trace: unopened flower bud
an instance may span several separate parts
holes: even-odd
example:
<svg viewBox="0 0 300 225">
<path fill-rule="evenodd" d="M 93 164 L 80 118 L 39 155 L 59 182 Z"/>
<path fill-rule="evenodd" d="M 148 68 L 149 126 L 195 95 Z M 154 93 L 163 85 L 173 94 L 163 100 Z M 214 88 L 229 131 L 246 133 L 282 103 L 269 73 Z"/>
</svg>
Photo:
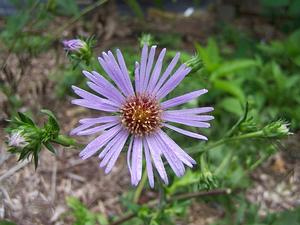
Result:
<svg viewBox="0 0 300 225">
<path fill-rule="evenodd" d="M 150 34 L 141 34 L 143 35 L 139 38 L 140 46 L 143 47 L 145 45 L 150 46 L 154 44 L 155 44 L 154 41 L 154 39 L 152 35 Z"/>
<path fill-rule="evenodd" d="M 290 132 L 289 131 L 288 124 L 283 121 L 279 120 L 274 122 L 273 122 L 265 126 L 262 130 L 265 137 L 266 137 L 280 138 L 285 137 L 292 133 Z"/>
<path fill-rule="evenodd" d="M 64 48 L 66 51 L 75 52 L 79 52 L 88 48 L 88 47 L 87 43 L 82 40 L 78 39 L 73 39 L 69 40 L 64 40 L 63 42 Z"/>
<path fill-rule="evenodd" d="M 90 63 L 92 56 L 92 52 L 93 38 L 90 38 L 86 41 L 79 39 L 64 40 L 63 42 L 64 48 L 67 52 L 68 56 L 70 56 L 70 57 L 74 63 L 74 65 L 79 65 L 77 64 L 81 61 L 84 61 L 87 65 Z"/>
<path fill-rule="evenodd" d="M 27 144 L 28 146 L 28 142 L 25 139 L 21 132 L 19 131 L 18 131 L 11 133 L 11 134 L 8 138 L 8 145 L 9 147 L 24 148 Z"/>
<path fill-rule="evenodd" d="M 195 72 L 199 70 L 203 67 L 203 64 L 199 54 L 196 54 L 194 57 L 187 61 L 185 63 L 186 66 L 191 68 L 191 73 Z"/>
</svg>

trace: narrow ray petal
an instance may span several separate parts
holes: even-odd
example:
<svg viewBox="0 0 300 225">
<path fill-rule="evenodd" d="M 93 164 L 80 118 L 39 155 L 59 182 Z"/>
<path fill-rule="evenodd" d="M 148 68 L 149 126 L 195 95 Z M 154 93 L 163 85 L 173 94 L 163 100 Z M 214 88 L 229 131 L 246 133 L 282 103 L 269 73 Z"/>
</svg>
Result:
<svg viewBox="0 0 300 225">
<path fill-rule="evenodd" d="M 135 64 L 135 88 L 136 94 L 141 93 L 141 86 L 140 75 L 139 71 L 140 69 L 139 64 L 137 61 Z"/>
<path fill-rule="evenodd" d="M 90 118 L 86 118 L 79 120 L 79 123 L 84 124 L 88 124 L 105 123 L 119 121 L 120 121 L 120 120 L 119 116 L 100 116 L 102 117 Z"/>
<path fill-rule="evenodd" d="M 166 133 L 161 130 L 159 130 L 158 133 L 159 136 L 165 141 L 174 152 L 180 160 L 188 166 L 190 167 L 194 167 L 193 166 L 192 164 L 196 164 L 195 160 L 191 158 L 188 154 L 177 145 Z"/>
<path fill-rule="evenodd" d="M 131 177 L 132 177 L 131 161 L 132 146 L 133 142 L 133 136 L 131 136 L 128 148 L 127 155 L 127 163 L 128 167 Z"/>
<path fill-rule="evenodd" d="M 162 125 L 171 129 L 175 131 L 184 135 L 199 139 L 204 140 L 208 140 L 207 137 L 204 136 L 193 132 L 189 131 L 173 126 L 169 124 L 163 123 Z"/>
<path fill-rule="evenodd" d="M 114 102 L 117 107 L 120 107 L 122 103 L 123 103 L 125 99 L 124 100 L 120 100 L 115 94 L 114 92 L 111 92 L 111 89 L 101 87 L 92 82 L 87 82 L 87 85 L 94 91 L 103 96 L 107 98 L 111 101 Z"/>
<path fill-rule="evenodd" d="M 185 169 L 183 164 L 181 160 L 179 160 L 177 156 L 169 147 L 164 141 L 158 134 L 155 134 L 153 135 L 156 141 L 157 147 L 160 148 L 163 153 L 163 154 L 167 160 L 167 161 L 176 175 L 177 176 L 179 177 L 184 175 Z"/>
<path fill-rule="evenodd" d="M 110 94 L 115 97 L 112 97 L 118 101 L 116 102 L 122 102 L 126 99 L 124 97 L 118 89 L 108 81 L 101 75 L 95 71 L 92 71 L 92 73 L 86 72 L 88 71 L 83 71 L 83 74 L 91 81 L 101 88 L 106 94 L 108 89 Z"/>
<path fill-rule="evenodd" d="M 155 139 L 154 140 L 153 136 L 146 136 L 145 138 L 147 142 L 151 154 L 153 161 L 153 162 L 161 178 L 164 182 L 166 184 L 168 184 L 168 179 L 167 174 L 164 167 L 161 157 L 158 152 L 157 149 L 157 145 Z"/>
<path fill-rule="evenodd" d="M 86 100 L 91 101 L 96 103 L 107 104 L 113 106 L 118 107 L 119 105 L 113 102 L 108 100 L 109 99 L 105 99 L 93 94 L 82 89 L 75 86 L 72 86 L 72 88 L 76 94 Z"/>
<path fill-rule="evenodd" d="M 180 56 L 180 53 L 176 53 L 176 54 L 172 60 L 163 74 L 155 86 L 153 90 L 153 93 L 156 93 L 161 87 L 165 81 L 169 76 L 172 72 L 176 65 Z"/>
<path fill-rule="evenodd" d="M 209 121 L 214 119 L 214 117 L 210 115 L 196 115 L 192 114 L 188 115 L 188 117 L 187 118 L 186 114 L 181 114 L 177 113 L 179 114 L 164 112 L 163 111 L 162 116 L 163 118 L 167 118 L 182 119 L 187 119 L 193 121 L 191 120 L 202 122 Z"/>
<path fill-rule="evenodd" d="M 113 122 L 109 123 L 99 126 L 98 126 L 88 129 L 78 132 L 77 135 L 81 135 L 81 136 L 85 135 L 89 135 L 97 133 L 101 131 L 103 131 L 112 127 L 118 124 L 120 122 L 116 121 L 118 122 Z"/>
<path fill-rule="evenodd" d="M 169 115 L 163 115 L 162 118 L 162 120 L 166 121 L 171 122 L 182 124 L 189 126 L 197 127 L 202 128 L 209 128 L 210 126 L 210 124 L 205 122 L 201 122 L 193 120 L 190 120 L 187 116 L 184 120 L 184 118 L 179 118 L 173 117 Z"/>
<path fill-rule="evenodd" d="M 200 90 L 188 93 L 171 99 L 161 103 L 161 107 L 164 109 L 165 109 L 180 105 L 192 100 L 208 92 L 206 89 L 201 89 L 203 90 Z"/>
<path fill-rule="evenodd" d="M 150 75 L 152 68 L 155 54 L 156 46 L 152 46 L 150 50 L 149 56 L 146 68 L 145 77 L 143 86 L 143 90 L 147 90 L 148 83 L 149 81 Z"/>
<path fill-rule="evenodd" d="M 153 172 L 151 156 L 150 155 L 150 151 L 147 143 L 144 138 L 143 142 L 144 150 L 144 151 L 146 163 L 146 167 L 148 179 L 150 187 L 153 188 L 154 186 L 154 176 Z"/>
<path fill-rule="evenodd" d="M 105 173 L 109 173 L 113 167 L 123 148 L 127 139 L 129 134 L 124 130 L 123 130 L 119 133 L 121 134 L 117 140 L 114 144 L 112 148 L 110 148 L 109 152 L 105 155 L 101 163 L 100 162 L 100 167 L 102 167 L 106 166 Z"/>
<path fill-rule="evenodd" d="M 145 44 L 143 47 L 142 52 L 140 66 L 141 64 L 139 74 L 141 86 L 141 90 L 139 91 L 144 92 L 143 86 L 144 88 L 145 84 L 144 86 L 145 79 L 145 75 L 147 62 L 148 54 L 148 46 Z"/>
<path fill-rule="evenodd" d="M 151 76 L 148 88 L 147 89 L 147 90 L 151 94 L 159 78 L 161 72 L 163 60 L 166 52 L 166 49 L 164 48 L 159 55 L 159 56 L 156 63 L 152 73 Z"/>
<path fill-rule="evenodd" d="M 100 104 L 102 103 L 95 103 L 91 101 L 83 99 L 75 99 L 70 102 L 73 104 L 78 105 L 84 107 L 101 111 L 112 112 L 116 112 L 120 110 L 117 107 L 105 104 L 106 103 Z"/>
<path fill-rule="evenodd" d="M 123 131 L 118 133 L 114 136 L 116 137 L 113 137 L 105 147 L 100 153 L 98 157 L 101 159 L 105 157 L 107 153 L 111 150 L 120 139 L 124 134 L 123 134 L 124 132 Z"/>
<path fill-rule="evenodd" d="M 119 145 L 121 145 L 124 138 L 128 136 L 128 133 L 123 130 L 122 130 L 114 137 L 113 137 L 105 147 L 101 153 L 99 154 L 99 158 L 102 159 L 101 163 L 98 165 L 101 167 L 105 167 L 111 158 L 117 150 Z"/>
<path fill-rule="evenodd" d="M 121 52 L 118 48 L 117 51 L 117 58 L 122 71 L 124 76 L 125 76 L 125 80 L 129 88 L 131 96 L 132 95 L 134 95 L 134 91 L 130 78 L 127 67 L 125 63 L 125 61 Z"/>
<path fill-rule="evenodd" d="M 115 71 L 115 75 L 120 78 L 120 80 L 122 83 L 124 87 L 124 91 L 126 92 L 126 96 L 130 96 L 135 93 L 133 93 L 130 87 L 130 84 L 126 81 L 128 81 L 126 78 L 126 74 L 123 73 L 119 65 L 116 60 L 111 51 L 108 51 L 108 55 L 110 59 L 110 61 L 113 66 L 113 70 Z"/>
<path fill-rule="evenodd" d="M 89 127 L 96 125 L 93 123 L 89 123 L 87 124 L 82 124 L 78 126 L 72 130 L 71 129 L 70 135 L 75 135 L 79 132 L 88 128 L 91 128 Z"/>
<path fill-rule="evenodd" d="M 178 68 L 178 69 L 174 74 L 173 76 L 169 78 L 169 79 L 156 94 L 157 98 L 160 99 L 164 98 L 164 97 L 177 87 L 184 78 L 190 71 L 192 69 L 188 68 L 185 68 L 185 67 L 184 63 L 182 66 Z"/>
<path fill-rule="evenodd" d="M 143 150 L 142 138 L 137 136 L 135 136 L 134 139 L 132 153 L 132 173 L 133 175 L 132 184 L 136 186 L 139 182 L 141 178 L 142 172 L 142 148 Z"/>
<path fill-rule="evenodd" d="M 106 53 L 102 53 L 103 57 L 104 58 L 98 57 L 98 60 L 102 67 L 110 78 L 112 79 L 120 91 L 126 96 L 126 89 L 120 77 L 116 76 L 115 71 L 113 67 L 107 54 Z"/>
<path fill-rule="evenodd" d="M 93 155 L 100 149 L 105 145 L 118 133 L 119 133 L 122 128 L 120 125 L 114 127 L 102 134 L 91 142 L 81 151 L 79 155 L 82 159 L 86 159 Z"/>
<path fill-rule="evenodd" d="M 175 114 L 183 115 L 183 114 L 187 115 L 185 114 L 196 114 L 207 113 L 212 111 L 215 109 L 212 107 L 202 107 L 198 108 L 185 109 L 173 110 L 169 110 L 165 111 L 166 113 Z"/>
</svg>

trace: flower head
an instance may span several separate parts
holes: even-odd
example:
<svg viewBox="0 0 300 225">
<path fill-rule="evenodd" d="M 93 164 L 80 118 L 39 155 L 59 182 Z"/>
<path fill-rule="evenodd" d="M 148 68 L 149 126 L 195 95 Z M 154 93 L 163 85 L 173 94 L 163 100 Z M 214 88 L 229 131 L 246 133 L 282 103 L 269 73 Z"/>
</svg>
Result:
<svg viewBox="0 0 300 225">
<path fill-rule="evenodd" d="M 22 148 L 29 144 L 28 143 L 25 139 L 21 132 L 19 131 L 15 131 L 17 132 L 14 132 L 9 136 L 8 141 L 8 146 L 12 147 L 21 148 Z"/>
<path fill-rule="evenodd" d="M 78 39 L 72 39 L 70 40 L 65 40 L 62 42 L 64 46 L 65 50 L 73 52 L 77 52 L 81 50 L 82 49 L 87 48 L 87 43 L 82 40 Z"/>
<path fill-rule="evenodd" d="M 156 46 L 152 46 L 149 51 L 148 46 L 144 44 L 140 63 L 136 62 L 134 86 L 132 85 L 125 62 L 120 50 L 117 50 L 117 58 L 109 51 L 98 58 L 102 67 L 114 83 L 111 83 L 96 71 L 88 72 L 83 70 L 83 74 L 90 80 L 86 84 L 99 95 L 92 94 L 73 85 L 73 90 L 81 99 L 72 100 L 73 104 L 113 114 L 94 118 L 84 118 L 79 121 L 80 125 L 71 131 L 71 134 L 82 135 L 88 135 L 102 132 L 99 136 L 89 143 L 80 153 L 81 158 L 86 159 L 102 150 L 98 156 L 101 160 L 100 167 L 106 167 L 105 172 L 110 172 L 115 164 L 120 153 L 124 148 L 126 142 L 128 141 L 127 162 L 131 176 L 132 185 L 137 185 L 141 179 L 143 157 L 145 157 L 147 174 L 150 186 L 154 187 L 153 165 L 162 179 L 167 185 L 168 181 L 162 158 L 165 158 L 177 176 L 182 176 L 185 171 L 185 165 L 192 167 L 195 161 L 162 130 L 167 128 L 184 135 L 202 140 L 208 140 L 205 136 L 174 126 L 169 123 L 175 123 L 190 126 L 204 128 L 210 127 L 208 121 L 212 120 L 213 116 L 203 114 L 213 111 L 213 107 L 171 110 L 171 108 L 181 105 L 206 93 L 206 89 L 197 90 L 168 100 L 163 100 L 168 94 L 178 86 L 191 69 L 183 64 L 173 72 L 179 58 L 178 52 L 162 74 L 163 59 L 167 49 L 161 51 L 156 62 L 154 62 Z"/>
</svg>

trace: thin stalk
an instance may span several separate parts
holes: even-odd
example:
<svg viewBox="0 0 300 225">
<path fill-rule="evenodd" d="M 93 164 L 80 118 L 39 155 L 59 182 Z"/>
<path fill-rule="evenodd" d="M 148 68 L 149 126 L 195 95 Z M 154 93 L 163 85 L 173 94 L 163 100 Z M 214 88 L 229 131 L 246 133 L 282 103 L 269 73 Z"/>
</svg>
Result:
<svg viewBox="0 0 300 225">
<path fill-rule="evenodd" d="M 159 198 L 158 207 L 161 208 L 162 208 L 164 204 L 166 199 L 165 192 L 163 185 L 163 183 L 159 175 L 156 172 L 157 177 L 156 175 L 158 181 L 159 193 Z"/>
<path fill-rule="evenodd" d="M 223 171 L 225 171 L 226 168 L 231 161 L 231 160 L 233 156 L 233 151 L 231 148 L 230 151 L 222 161 L 216 169 L 215 168 L 214 175 L 216 176 L 220 175 Z"/>
<path fill-rule="evenodd" d="M 76 141 L 75 139 L 67 137 L 68 136 L 61 135 L 57 135 L 59 136 L 55 139 L 54 139 L 50 141 L 61 145 L 62 145 L 66 147 L 73 146 L 78 147 L 79 145 Z"/>
<path fill-rule="evenodd" d="M 202 149 L 198 149 L 190 151 L 188 152 L 193 155 L 193 154 L 200 153 L 200 152 L 203 153 L 207 151 L 215 148 L 226 143 L 227 143 L 239 140 L 254 138 L 257 138 L 262 137 L 263 133 L 262 131 L 255 131 L 257 132 L 253 132 L 245 134 L 240 135 L 235 137 L 225 138 L 222 139 L 213 143 Z"/>
<path fill-rule="evenodd" d="M 143 173 L 141 181 L 138 186 L 134 194 L 134 198 L 133 201 L 134 203 L 138 203 L 140 196 L 145 185 L 147 180 L 147 170 L 145 169 Z"/>
<path fill-rule="evenodd" d="M 169 204 L 173 203 L 175 201 L 183 200 L 187 200 L 193 198 L 205 196 L 223 195 L 227 195 L 232 193 L 232 190 L 230 189 L 217 189 L 215 190 L 209 191 L 205 191 L 190 193 L 181 194 L 177 195 L 171 197 L 166 200 L 166 203 Z M 110 225 L 119 225 L 136 217 L 137 215 L 137 213 L 130 213 L 109 224 Z M 146 205 L 151 208 L 155 207 L 159 202 L 161 200 L 151 200 L 153 201 L 149 201 Z"/>
</svg>

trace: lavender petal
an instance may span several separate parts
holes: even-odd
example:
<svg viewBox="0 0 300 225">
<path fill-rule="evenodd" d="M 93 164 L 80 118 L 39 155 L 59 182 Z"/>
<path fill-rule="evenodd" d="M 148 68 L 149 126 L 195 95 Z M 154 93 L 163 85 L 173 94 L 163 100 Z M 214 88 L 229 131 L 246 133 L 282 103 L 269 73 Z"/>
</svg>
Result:
<svg viewBox="0 0 300 225">
<path fill-rule="evenodd" d="M 143 143 L 144 147 L 144 151 L 146 162 L 146 167 L 147 173 L 149 184 L 151 188 L 154 188 L 154 176 L 153 171 L 151 158 L 150 153 L 150 151 L 147 143 L 144 138 Z"/>
<path fill-rule="evenodd" d="M 199 139 L 204 140 L 208 140 L 207 137 L 204 136 L 193 132 L 189 131 L 173 126 L 169 124 L 163 123 L 162 125 L 166 127 L 184 135 Z"/>
<path fill-rule="evenodd" d="M 156 93 L 161 87 L 165 81 L 169 76 L 173 70 L 177 63 L 180 56 L 180 53 L 176 53 L 176 54 L 161 77 L 156 85 L 154 84 L 155 86 L 153 90 L 154 93 Z"/>
<path fill-rule="evenodd" d="M 163 109 L 165 109 L 173 107 L 179 105 L 183 104 L 204 94 L 208 92 L 206 89 L 203 89 L 196 91 L 185 94 L 171 99 L 161 103 L 162 110 Z"/>
<path fill-rule="evenodd" d="M 86 159 L 90 157 L 94 154 L 105 145 L 118 133 L 119 133 L 122 128 L 121 124 L 112 128 L 99 136 L 91 142 L 81 151 L 79 155 L 82 159 Z"/>
<path fill-rule="evenodd" d="M 161 157 L 158 152 L 156 147 L 153 146 L 157 146 L 156 141 L 153 137 L 154 136 L 146 136 L 145 138 L 147 142 L 147 144 L 149 148 L 153 161 L 154 164 L 160 176 L 166 185 L 167 183 L 168 185 L 168 179 L 167 174 L 164 167 Z"/>
<path fill-rule="evenodd" d="M 173 114 L 177 114 L 181 115 L 186 114 L 184 115 L 189 114 L 196 114 L 207 113 L 212 111 L 215 109 L 212 107 L 201 107 L 199 108 L 184 109 L 174 110 L 169 110 L 165 111 L 166 113 Z"/>
<path fill-rule="evenodd" d="M 166 52 L 166 49 L 164 48 L 159 55 L 159 56 L 156 63 L 152 73 L 151 76 L 147 90 L 150 93 L 152 93 L 155 86 L 155 84 L 156 84 L 161 72 L 163 60 Z"/>
</svg>

